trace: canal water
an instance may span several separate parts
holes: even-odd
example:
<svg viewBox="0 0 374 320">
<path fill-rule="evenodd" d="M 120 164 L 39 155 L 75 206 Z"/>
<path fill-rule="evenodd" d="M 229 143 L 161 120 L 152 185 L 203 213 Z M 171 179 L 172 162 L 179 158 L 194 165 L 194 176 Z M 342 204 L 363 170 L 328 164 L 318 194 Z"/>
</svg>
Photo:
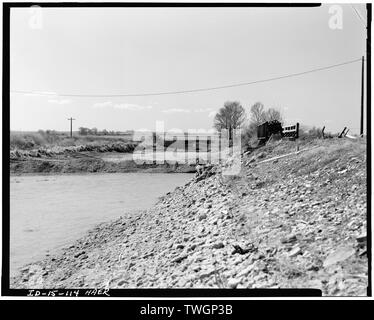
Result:
<svg viewBox="0 0 374 320">
<path fill-rule="evenodd" d="M 19 268 L 28 263 L 41 259 L 48 253 L 52 253 L 82 236 L 97 224 L 115 219 L 123 215 L 136 214 L 137 211 L 151 207 L 159 197 L 179 186 L 183 185 L 192 178 L 192 174 L 120 173 L 109 174 L 25 176 L 11 176 L 10 181 L 10 271 L 11 275 L 15 274 Z"/>
</svg>

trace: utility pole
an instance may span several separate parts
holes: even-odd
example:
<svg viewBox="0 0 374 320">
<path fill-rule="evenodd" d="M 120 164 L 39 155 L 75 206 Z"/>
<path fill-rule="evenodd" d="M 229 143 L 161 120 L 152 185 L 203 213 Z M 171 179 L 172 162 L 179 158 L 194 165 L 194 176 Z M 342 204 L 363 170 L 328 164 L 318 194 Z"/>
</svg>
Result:
<svg viewBox="0 0 374 320">
<path fill-rule="evenodd" d="M 371 89 L 371 43 L 370 45 L 371 31 L 372 9 L 372 4 L 367 2 L 366 7 L 367 14 L 366 25 L 367 30 L 366 47 L 366 66 L 367 70 L 366 79 L 367 77 L 366 83 L 367 87 L 366 100 L 366 108 L 367 112 L 366 117 L 366 130 L 367 134 L 370 133 L 371 129 L 371 93 L 369 89 L 370 87 Z"/>
<path fill-rule="evenodd" d="M 364 56 L 362 56 L 362 66 L 361 83 L 361 106 L 360 123 L 360 134 L 361 136 L 363 135 L 363 131 L 364 113 Z"/>
<path fill-rule="evenodd" d="M 70 121 L 70 137 L 72 137 L 72 121 L 77 119 L 73 119 L 72 117 L 67 119 Z"/>
</svg>

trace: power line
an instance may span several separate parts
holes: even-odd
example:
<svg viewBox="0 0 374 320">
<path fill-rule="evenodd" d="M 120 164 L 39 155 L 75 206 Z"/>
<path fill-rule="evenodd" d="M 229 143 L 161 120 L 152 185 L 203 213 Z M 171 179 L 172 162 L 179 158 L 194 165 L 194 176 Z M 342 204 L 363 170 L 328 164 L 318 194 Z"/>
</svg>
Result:
<svg viewBox="0 0 374 320">
<path fill-rule="evenodd" d="M 366 23 L 359 12 L 358 11 L 352 4 L 350 5 L 355 12 L 357 16 L 363 24 L 365 28 L 367 27 Z"/>
<path fill-rule="evenodd" d="M 34 91 L 16 90 L 11 90 L 12 93 L 27 94 L 32 94 L 48 96 L 73 97 L 98 97 L 96 98 L 105 97 L 132 97 L 155 96 L 166 95 L 181 94 L 199 92 L 216 90 L 237 87 L 246 86 L 261 83 L 284 79 L 321 71 L 330 69 L 350 64 L 361 61 L 361 58 L 341 63 L 313 69 L 301 72 L 288 74 L 286 75 L 275 77 L 259 80 L 248 82 L 226 85 L 214 87 L 201 88 L 185 90 L 162 92 L 145 93 L 123 94 L 102 94 L 98 95 L 92 94 L 66 94 L 39 92 Z"/>
</svg>

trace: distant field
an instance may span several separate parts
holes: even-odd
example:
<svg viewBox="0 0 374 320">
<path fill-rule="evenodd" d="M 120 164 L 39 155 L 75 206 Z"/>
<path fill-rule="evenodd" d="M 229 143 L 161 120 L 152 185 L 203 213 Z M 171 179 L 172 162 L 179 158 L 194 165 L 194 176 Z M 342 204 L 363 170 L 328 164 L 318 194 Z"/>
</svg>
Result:
<svg viewBox="0 0 374 320">
<path fill-rule="evenodd" d="M 90 134 L 86 135 L 81 135 L 77 132 L 73 132 L 73 136 L 71 138 L 69 132 L 49 131 L 40 131 L 35 132 L 29 131 L 10 131 L 10 149 L 30 150 L 42 147 L 53 147 L 55 146 L 64 147 L 85 145 L 89 144 L 98 145 L 112 144 L 117 142 L 122 143 L 138 143 L 143 140 L 143 145 L 146 147 L 152 146 L 152 132 L 125 133 L 113 135 L 94 135 Z M 167 147 L 171 146 L 176 149 L 185 149 L 185 136 L 176 134 L 174 135 L 167 135 L 157 134 L 157 138 L 156 144 L 162 144 L 164 140 L 168 142 L 164 145 Z M 206 141 L 208 136 L 214 141 L 218 138 L 213 134 L 209 135 L 203 134 L 188 134 L 189 146 L 193 148 L 196 143 L 196 137 L 199 136 L 199 144 L 200 150 L 205 151 L 207 150 L 207 145 Z"/>
<path fill-rule="evenodd" d="M 73 137 L 70 137 L 69 133 L 62 132 L 48 131 L 29 132 L 23 131 L 10 131 L 10 149 L 18 149 L 27 150 L 42 147 L 46 147 L 59 146 L 64 147 L 91 144 L 97 144 L 101 145 L 106 143 L 121 142 L 126 143 L 133 142 L 132 138 L 132 134 L 112 135 L 80 135 L 77 133 L 73 133 Z"/>
</svg>

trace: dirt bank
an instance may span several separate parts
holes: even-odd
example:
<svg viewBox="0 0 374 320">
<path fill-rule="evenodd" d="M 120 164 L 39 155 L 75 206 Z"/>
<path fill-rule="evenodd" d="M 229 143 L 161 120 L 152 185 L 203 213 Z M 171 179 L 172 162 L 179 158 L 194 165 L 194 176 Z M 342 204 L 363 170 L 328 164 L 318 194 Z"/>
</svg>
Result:
<svg viewBox="0 0 374 320">
<path fill-rule="evenodd" d="M 180 164 L 177 167 L 171 164 L 138 164 L 131 160 L 126 160 L 113 162 L 105 160 L 105 156 L 122 156 L 126 159 L 131 159 L 131 155 L 137 144 L 131 143 L 114 142 L 105 144 L 90 144 L 64 147 L 60 146 L 47 147 L 45 146 L 29 150 L 14 149 L 10 150 L 10 172 L 12 175 L 33 174 L 54 174 L 77 173 L 104 172 L 113 173 L 136 172 L 140 171 L 144 172 L 167 173 L 187 173 L 196 171 L 194 165 L 186 165 Z"/>
<path fill-rule="evenodd" d="M 262 161 L 295 150 L 294 142 L 278 142 L 260 149 L 244 157 L 241 173 L 236 176 L 221 176 L 219 167 L 204 179 L 196 179 L 166 195 L 152 208 L 135 216 L 123 217 L 118 220 L 100 225 L 69 247 L 43 260 L 24 267 L 18 277 L 11 279 L 11 287 L 24 288 L 82 288 L 86 287 L 135 288 L 206 288 L 256 288 L 301 287 L 320 288 L 324 295 L 366 295 L 368 263 L 366 253 L 366 182 L 366 141 L 351 141 L 340 139 L 300 142 L 299 148 L 310 150 L 266 162 Z"/>
<path fill-rule="evenodd" d="M 46 149 L 42 148 L 34 150 L 12 150 L 10 153 L 10 172 L 12 175 L 33 174 L 54 174 L 77 173 L 105 172 L 112 173 L 136 172 L 140 171 L 144 172 L 167 173 L 183 173 L 196 172 L 195 165 L 188 165 L 180 164 L 176 166 L 172 164 L 155 164 L 149 163 L 139 164 L 132 160 L 132 153 L 127 151 L 129 145 L 112 144 L 114 145 L 90 146 L 77 146 L 65 148 Z M 119 161 L 108 161 L 107 159 L 113 157 L 123 159 Z"/>
<path fill-rule="evenodd" d="M 195 166 L 191 165 L 180 165 L 177 167 L 167 164 L 138 164 L 131 160 L 129 160 L 118 162 L 111 162 L 85 155 L 80 154 L 79 156 L 66 158 L 55 158 L 51 159 L 43 158 L 31 158 L 20 160 L 10 160 L 10 172 L 12 175 L 35 174 L 56 174 L 79 173 L 94 173 L 101 172 L 114 173 L 137 172 L 172 173 L 187 173 L 196 171 Z"/>
</svg>

